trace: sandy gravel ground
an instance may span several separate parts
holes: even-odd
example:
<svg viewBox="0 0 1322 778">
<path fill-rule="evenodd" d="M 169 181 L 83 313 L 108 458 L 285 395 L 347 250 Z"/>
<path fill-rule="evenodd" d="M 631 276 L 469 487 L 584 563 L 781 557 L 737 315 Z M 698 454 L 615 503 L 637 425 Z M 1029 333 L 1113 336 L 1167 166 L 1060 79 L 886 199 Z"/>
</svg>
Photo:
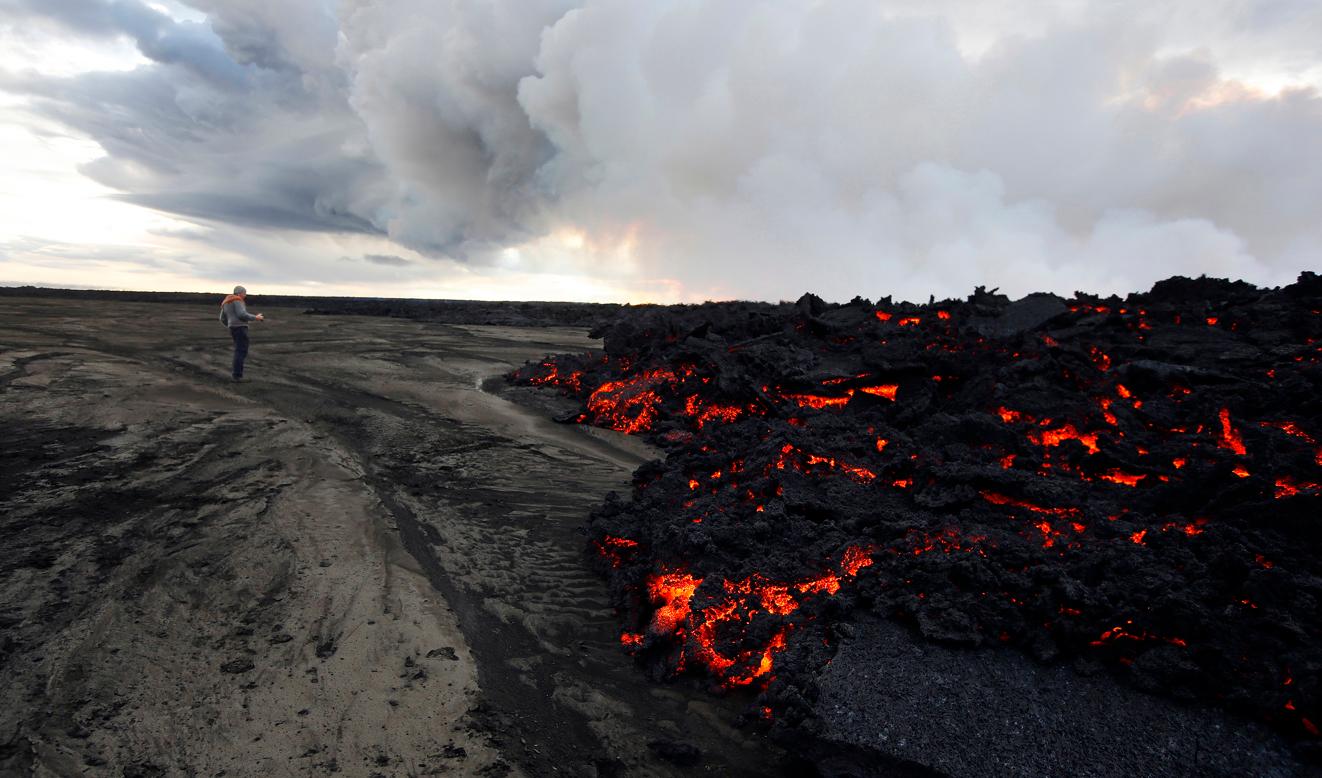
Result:
<svg viewBox="0 0 1322 778">
<path fill-rule="evenodd" d="M 234 387 L 114 348 L 117 327 L 178 342 L 189 328 L 169 313 L 99 331 L 48 302 L 4 316 L 0 414 L 5 429 L 3 522 L 6 544 L 0 591 L 5 638 L 0 683 L 0 723 L 6 770 L 39 774 L 294 774 L 336 770 L 356 774 L 442 771 L 462 761 L 466 772 L 498 763 L 498 756 L 470 731 L 466 716 L 476 696 L 476 672 L 454 615 L 403 550 L 390 514 L 366 485 L 356 462 L 326 436 L 236 392 Z"/>
<path fill-rule="evenodd" d="M 623 659 L 603 586 L 585 567 L 580 525 L 585 514 L 652 453 L 609 434 L 557 425 L 482 388 L 511 367 L 546 353 L 594 346 L 578 331 L 446 326 L 372 318 L 306 316 L 278 309 L 252 331 L 251 384 L 228 383 L 229 338 L 210 310 L 178 305 L 121 304 L 10 299 L 0 319 L 0 540 L 0 775 L 595 775 L 767 774 L 779 757 L 733 725 L 740 707 L 691 689 L 653 686 Z"/>
</svg>

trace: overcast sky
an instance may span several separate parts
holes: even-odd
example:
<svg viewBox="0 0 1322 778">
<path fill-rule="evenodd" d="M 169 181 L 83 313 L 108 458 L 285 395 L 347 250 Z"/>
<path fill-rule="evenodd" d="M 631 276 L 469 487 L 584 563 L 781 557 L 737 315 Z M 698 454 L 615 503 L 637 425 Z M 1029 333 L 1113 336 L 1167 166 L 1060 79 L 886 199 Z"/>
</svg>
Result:
<svg viewBox="0 0 1322 778">
<path fill-rule="evenodd" d="M 828 298 L 960 296 L 983 284 L 1012 293 L 1142 290 L 1169 274 L 1229 276 L 1275 286 L 1322 267 L 1322 4 L 1317 0 L 1000 0 L 712 2 L 516 0 L 0 0 L 0 283 L 215 291 L 242 282 L 255 292 L 671 302 L 735 298 L 792 299 L 809 290 Z"/>
</svg>

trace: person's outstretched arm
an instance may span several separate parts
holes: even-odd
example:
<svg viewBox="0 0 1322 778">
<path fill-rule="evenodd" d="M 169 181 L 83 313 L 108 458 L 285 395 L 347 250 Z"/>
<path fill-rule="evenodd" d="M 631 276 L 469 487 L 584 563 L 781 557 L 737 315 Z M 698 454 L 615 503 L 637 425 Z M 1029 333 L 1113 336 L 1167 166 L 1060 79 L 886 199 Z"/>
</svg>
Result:
<svg viewBox="0 0 1322 778">
<path fill-rule="evenodd" d="M 263 321 L 265 317 L 261 314 L 252 314 L 247 311 L 244 301 L 240 300 L 235 300 L 235 312 L 240 321 Z"/>
</svg>

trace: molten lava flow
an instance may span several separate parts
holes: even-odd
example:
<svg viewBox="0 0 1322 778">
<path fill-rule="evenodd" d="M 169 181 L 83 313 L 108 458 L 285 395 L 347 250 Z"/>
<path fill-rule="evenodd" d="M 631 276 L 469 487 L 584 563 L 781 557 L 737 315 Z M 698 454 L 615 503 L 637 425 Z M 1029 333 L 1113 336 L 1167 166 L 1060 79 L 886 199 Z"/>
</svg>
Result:
<svg viewBox="0 0 1322 778">
<path fill-rule="evenodd" d="M 1297 633 L 1278 635 L 1268 651 L 1241 639 L 1265 619 L 1297 609 L 1295 577 L 1318 572 L 1291 549 L 1322 493 L 1322 418 L 1309 398 L 1322 342 L 1322 318 L 1299 307 L 1322 310 L 1315 278 L 1286 293 L 1253 292 L 1204 280 L 1172 282 L 1170 291 L 1107 301 L 1084 297 L 1044 325 L 1020 327 L 998 294 L 888 311 L 872 306 L 700 306 L 633 313 L 606 329 L 609 356 L 572 355 L 529 365 L 521 381 L 573 393 L 583 406 L 577 420 L 641 436 L 664 447 L 668 459 L 640 470 L 631 500 L 605 505 L 591 520 L 592 559 L 630 611 L 621 644 L 656 671 L 705 673 L 726 687 L 760 684 L 775 674 L 793 685 L 809 679 L 833 624 L 863 607 L 934 625 L 970 624 L 968 640 L 996 640 L 1141 667 L 1154 684 L 1197 697 L 1245 700 L 1257 714 L 1278 715 L 1287 697 L 1271 700 L 1268 712 L 1250 680 L 1275 659 L 1312 667 L 1322 628 L 1300 621 Z M 1184 647 L 1184 640 L 1134 628 L 1124 614 L 1144 613 L 1154 586 L 1171 591 L 1200 681 L 1188 689 L 1184 664 L 1141 661 L 1144 649 Z M 1291 732 L 1303 737 L 1300 715 L 1318 708 L 1292 688 Z M 1081 591 L 1063 606 L 1053 581 L 1069 581 Z M 820 547 L 839 551 L 819 566 L 803 558 Z M 1177 322 L 1202 323 L 1213 309 L 1220 325 L 1213 331 Z M 757 705 L 781 705 L 777 683 Z M 1275 515 L 1264 521 L 1260 506 L 1275 497 Z"/>
<path fill-rule="evenodd" d="M 1096 640 L 1091 641 L 1090 646 L 1103 646 L 1113 642 L 1124 640 L 1141 642 L 1146 641 L 1156 641 L 1168 643 L 1182 648 L 1187 647 L 1187 642 L 1180 637 L 1164 637 L 1145 630 L 1133 631 L 1133 619 L 1126 621 L 1125 625 L 1119 625 L 1104 631 Z"/>
<path fill-rule="evenodd" d="M 994 492 L 985 490 L 980 493 L 985 500 L 997 505 L 1023 508 L 1038 513 L 1066 518 L 1078 516 L 1080 512 L 1075 508 L 1052 508 L 1040 506 L 1029 502 Z"/>
<path fill-rule="evenodd" d="M 828 468 L 840 470 L 853 479 L 862 482 L 870 482 L 876 478 L 876 474 L 868 469 L 838 461 L 832 457 L 824 457 L 811 454 L 806 454 L 806 463 L 810 465 L 825 464 Z"/>
<path fill-rule="evenodd" d="M 934 533 L 924 533 L 913 530 L 908 531 L 906 539 L 910 545 L 908 552 L 915 556 L 938 551 L 945 554 L 951 554 L 959 552 L 975 553 L 986 558 L 987 552 L 981 547 L 988 540 L 984 535 L 973 535 L 965 538 L 957 528 L 949 527 Z M 897 553 L 902 553 L 897 549 L 893 549 Z"/>
<path fill-rule="evenodd" d="M 814 466 L 823 465 L 829 470 L 838 470 L 859 483 L 869 483 L 877 478 L 876 472 L 864 467 L 850 464 L 832 457 L 803 452 L 787 442 L 782 448 L 779 456 L 774 463 L 775 470 L 793 469 L 800 472 L 811 473 Z"/>
<path fill-rule="evenodd" d="M 1002 406 L 997 409 L 997 413 L 1004 422 L 1008 424 L 1017 422 L 1024 418 L 1024 415 L 1018 411 L 1012 410 Z"/>
<path fill-rule="evenodd" d="M 761 589 L 759 593 L 763 607 L 770 613 L 778 615 L 787 615 L 799 607 L 798 602 L 790 595 L 788 586 L 780 584 L 768 584 Z"/>
<path fill-rule="evenodd" d="M 899 388 L 896 384 L 882 384 L 842 389 L 838 394 L 821 394 L 806 392 L 781 392 L 776 395 L 781 399 L 801 407 L 819 410 L 827 408 L 837 409 L 846 407 L 856 392 L 860 392 L 894 401 Z M 830 387 L 851 379 L 828 379 L 822 383 Z M 866 373 L 852 378 L 864 378 Z"/>
<path fill-rule="evenodd" d="M 841 567 L 842 573 L 849 577 L 853 577 L 857 575 L 858 571 L 864 567 L 871 566 L 873 562 L 871 554 L 859 547 L 848 547 L 845 551 L 841 563 Z"/>
<path fill-rule="evenodd" d="M 619 568 L 623 563 L 625 555 L 638 547 L 638 543 L 630 539 L 619 537 L 615 537 L 607 535 L 600 540 L 595 542 L 599 553 L 608 560 L 613 568 Z"/>
<path fill-rule="evenodd" d="M 832 595 L 836 594 L 840 589 L 840 585 L 839 578 L 833 573 L 828 571 L 815 578 L 795 584 L 795 588 L 800 592 L 809 594 L 821 592 L 825 592 Z"/>
<path fill-rule="evenodd" d="M 860 387 L 858 391 L 877 396 L 883 397 L 890 400 L 895 400 L 899 388 L 898 385 L 884 384 L 885 385 L 869 386 Z"/>
<path fill-rule="evenodd" d="M 718 626 L 739 618 L 739 602 L 731 600 L 708 607 L 701 612 L 701 618 L 692 630 L 693 641 L 697 644 L 692 654 L 711 672 L 719 677 L 725 675 L 735 665 L 735 661 L 724 656 L 716 648 Z"/>
<path fill-rule="evenodd" d="M 1042 544 L 1044 548 L 1051 548 L 1055 542 L 1055 537 L 1061 534 L 1047 521 L 1042 521 L 1033 525 L 1041 532 L 1043 537 Z"/>
<path fill-rule="evenodd" d="M 1119 470 L 1115 469 L 1102 473 L 1100 477 L 1104 480 L 1132 487 L 1137 486 L 1139 482 L 1146 478 L 1147 474 L 1129 474 Z"/>
<path fill-rule="evenodd" d="M 1233 427 L 1228 408 L 1221 408 L 1219 415 L 1221 426 L 1221 436 L 1217 447 L 1232 451 L 1239 456 L 1245 456 L 1247 451 L 1239 432 Z"/>
<path fill-rule="evenodd" d="M 1278 422 L 1264 421 L 1259 424 L 1264 427 L 1279 429 L 1289 435 L 1300 439 L 1315 447 L 1314 455 L 1315 463 L 1322 468 L 1322 446 L 1319 445 L 1316 439 L 1304 431 L 1294 422 L 1289 421 L 1283 422 Z"/>
<path fill-rule="evenodd" d="M 844 549 L 838 567 L 806 580 L 792 582 L 771 580 L 759 574 L 735 581 L 723 580 L 720 596 L 700 607 L 693 607 L 693 598 L 703 579 L 673 568 L 647 579 L 648 594 L 654 609 L 648 633 L 659 636 L 669 635 L 680 641 L 682 657 L 695 662 L 727 686 L 742 686 L 769 675 L 777 655 L 786 647 L 791 624 L 783 621 L 764 646 L 754 650 L 731 651 L 722 649 L 731 638 L 741 635 L 755 619 L 782 619 L 800 608 L 811 597 L 838 594 L 844 582 L 854 579 L 860 570 L 873 564 L 872 551 L 860 546 L 849 546 Z M 643 637 L 626 631 L 620 641 L 628 647 L 641 646 Z"/>
<path fill-rule="evenodd" d="M 684 414 L 694 421 L 699 430 L 703 429 L 707 424 L 716 421 L 726 424 L 733 423 L 748 415 L 761 415 L 761 409 L 751 404 L 742 405 L 704 401 L 700 396 L 695 394 L 688 397 L 685 402 Z"/>
<path fill-rule="evenodd" d="M 841 408 L 848 404 L 852 396 L 852 390 L 844 396 L 829 396 L 804 393 L 783 393 L 780 397 L 791 402 L 795 403 L 801 407 L 807 407 L 815 409 L 834 408 Z"/>
<path fill-rule="evenodd" d="M 762 652 L 757 667 L 748 675 L 728 679 L 730 683 L 736 685 L 746 685 L 761 677 L 767 676 L 773 667 L 774 655 L 784 650 L 786 646 L 786 630 L 782 629 L 775 634 L 767 646 Z"/>
<path fill-rule="evenodd" d="M 827 386 L 833 386 L 848 382 L 852 380 L 867 378 L 871 374 L 864 372 L 848 376 L 839 376 L 825 379 L 821 381 L 822 385 Z"/>
<path fill-rule="evenodd" d="M 1302 482 L 1288 476 L 1278 478 L 1275 482 L 1275 488 L 1274 499 L 1280 499 L 1294 496 L 1304 492 L 1316 493 L 1322 490 L 1322 484 L 1309 482 Z"/>
<path fill-rule="evenodd" d="M 587 407 L 596 423 L 627 434 L 635 434 L 650 430 L 658 417 L 662 398 L 655 390 L 659 386 L 678 381 L 674 372 L 667 369 L 652 369 L 631 378 L 605 382 L 592 392 L 587 401 Z"/>
<path fill-rule="evenodd" d="M 1160 528 L 1163 533 L 1168 531 L 1177 530 L 1190 537 L 1201 535 L 1206 531 L 1205 527 L 1208 523 L 1208 519 L 1204 518 L 1198 518 L 1194 522 L 1182 524 L 1173 521 L 1164 523 Z"/>
<path fill-rule="evenodd" d="M 1118 420 L 1114 413 L 1109 410 L 1113 402 L 1111 398 L 1107 397 L 1098 397 L 1097 401 L 1103 415 L 1104 420 L 1111 426 L 1118 426 Z"/>
<path fill-rule="evenodd" d="M 1043 429 L 1039 431 L 1027 433 L 1029 440 L 1038 445 L 1045 447 L 1055 447 L 1067 440 L 1077 440 L 1088 450 L 1089 454 L 1095 454 L 1099 452 L 1097 433 L 1080 433 L 1073 424 L 1066 424 L 1054 429 Z"/>
<path fill-rule="evenodd" d="M 583 377 L 583 370 L 562 371 L 562 367 L 553 360 L 544 360 L 540 366 L 546 371 L 540 375 L 535 375 L 528 380 L 533 385 L 547 385 L 563 387 L 575 393 L 580 390 Z"/>
<path fill-rule="evenodd" d="M 681 571 L 672 570 L 649 578 L 647 583 L 648 591 L 653 603 L 658 605 L 653 615 L 650 630 L 659 634 L 667 634 L 675 632 L 684 622 L 690 614 L 690 603 L 693 595 L 702 580 Z"/>
</svg>

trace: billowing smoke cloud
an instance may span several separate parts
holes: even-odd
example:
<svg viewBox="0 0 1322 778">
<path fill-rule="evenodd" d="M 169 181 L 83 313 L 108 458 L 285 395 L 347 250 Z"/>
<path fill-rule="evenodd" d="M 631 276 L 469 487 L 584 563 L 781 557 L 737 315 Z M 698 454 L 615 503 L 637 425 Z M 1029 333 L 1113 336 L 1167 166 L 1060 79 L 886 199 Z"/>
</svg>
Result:
<svg viewBox="0 0 1322 778">
<path fill-rule="evenodd" d="M 874 3 L 648 5 L 648 9 L 601 2 L 565 18 L 547 32 L 537 56 L 539 76 L 520 82 L 520 102 L 558 148 L 555 182 L 572 221 L 643 219 L 642 249 L 686 279 L 704 279 L 704 268 L 726 268 L 713 282 L 768 297 L 814 286 L 840 298 L 853 292 L 893 290 L 909 296 L 965 288 L 974 280 L 1015 289 L 1125 288 L 1174 272 L 1272 278 L 1318 262 L 1321 234 L 1308 212 L 1322 193 L 1317 145 L 1305 139 L 1322 125 L 1322 104 L 1312 92 L 1262 100 L 1224 83 L 1204 54 L 1160 55 L 1161 28 L 1120 10 L 1055 21 L 1038 35 L 1000 37 L 976 60 L 963 52 L 947 17 L 898 17 Z"/>
<path fill-rule="evenodd" d="M 421 253 L 526 270 L 571 266 L 589 275 L 681 282 L 687 296 L 790 298 L 809 288 L 831 298 L 962 294 L 978 283 L 1020 293 L 1035 289 L 1117 291 L 1141 287 L 1172 273 L 1227 275 L 1276 284 L 1322 264 L 1322 99 L 1309 87 L 1265 95 L 1244 78 L 1282 77 L 1307 84 L 1322 77 L 1322 9 L 1308 0 L 1107 1 L 1054 4 L 952 0 L 923 4 L 854 1 L 758 3 L 531 0 L 510 6 L 469 0 L 288 0 L 191 0 L 208 22 L 182 23 L 136 0 L 0 0 L 0 14 L 85 35 L 128 35 L 152 66 L 59 80 L 11 73 L 0 86 L 32 95 L 41 111 L 99 140 L 107 155 L 85 171 L 134 202 L 200 219 L 280 229 L 376 233 Z"/>
</svg>

